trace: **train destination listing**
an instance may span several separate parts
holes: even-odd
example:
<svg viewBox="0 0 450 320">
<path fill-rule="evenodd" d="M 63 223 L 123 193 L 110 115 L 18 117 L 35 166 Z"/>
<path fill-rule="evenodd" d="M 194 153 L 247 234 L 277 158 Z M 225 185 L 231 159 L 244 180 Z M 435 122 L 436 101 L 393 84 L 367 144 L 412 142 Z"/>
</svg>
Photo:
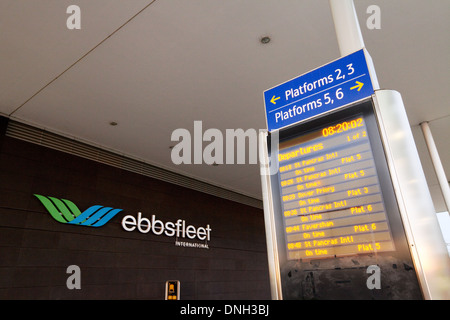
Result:
<svg viewBox="0 0 450 320">
<path fill-rule="evenodd" d="M 383 199 L 366 126 L 363 115 L 336 124 L 324 127 L 304 135 L 280 143 L 279 161 L 280 171 L 279 178 L 286 245 L 288 259 L 317 259 L 395 250 Z"/>
</svg>

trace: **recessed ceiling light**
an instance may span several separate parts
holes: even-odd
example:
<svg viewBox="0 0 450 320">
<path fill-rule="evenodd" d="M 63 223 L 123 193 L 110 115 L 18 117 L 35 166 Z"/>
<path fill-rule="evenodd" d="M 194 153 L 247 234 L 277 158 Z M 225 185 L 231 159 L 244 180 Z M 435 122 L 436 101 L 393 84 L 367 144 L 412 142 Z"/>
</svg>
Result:
<svg viewBox="0 0 450 320">
<path fill-rule="evenodd" d="M 266 44 L 270 42 L 271 40 L 271 38 L 269 36 L 265 36 L 261 38 L 260 41 L 262 44 Z"/>
<path fill-rule="evenodd" d="M 118 124 L 119 123 L 113 121 L 109 123 L 111 126 L 117 126 Z"/>
</svg>

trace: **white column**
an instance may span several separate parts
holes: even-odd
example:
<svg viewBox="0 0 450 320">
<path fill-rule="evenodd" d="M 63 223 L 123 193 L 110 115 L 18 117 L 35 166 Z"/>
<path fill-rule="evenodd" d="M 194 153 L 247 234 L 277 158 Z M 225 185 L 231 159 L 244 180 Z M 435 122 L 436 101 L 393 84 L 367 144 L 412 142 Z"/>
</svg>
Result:
<svg viewBox="0 0 450 320">
<path fill-rule="evenodd" d="M 364 47 L 364 43 L 354 5 L 353 0 L 329 0 L 334 23 L 341 56 L 345 56 Z"/>
<path fill-rule="evenodd" d="M 439 182 L 442 192 L 447 209 L 448 212 L 450 212 L 450 189 L 446 175 L 436 146 L 429 126 L 428 122 L 423 122 L 420 124 L 426 142 L 431 159 Z"/>
</svg>

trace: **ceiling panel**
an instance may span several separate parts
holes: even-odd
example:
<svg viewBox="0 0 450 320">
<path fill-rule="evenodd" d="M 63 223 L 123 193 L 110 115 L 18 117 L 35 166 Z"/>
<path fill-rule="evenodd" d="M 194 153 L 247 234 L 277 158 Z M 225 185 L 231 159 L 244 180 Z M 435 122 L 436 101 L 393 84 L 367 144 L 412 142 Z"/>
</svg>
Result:
<svg viewBox="0 0 450 320">
<path fill-rule="evenodd" d="M 145 0 L 134 0 L 127 2 L 120 0 L 79 0 L 75 3 L 81 7 L 81 30 L 71 30 L 67 28 L 66 22 L 70 15 L 66 13 L 68 6 L 73 4 L 73 1 L 65 0 L 54 1 L 50 0 L 1 0 L 0 5 L 0 47 L 0 113 L 10 114 L 74 63 L 143 8 L 149 2 Z"/>
<path fill-rule="evenodd" d="M 262 92 L 274 84 L 307 71 L 336 57 L 338 48 L 323 50 L 336 41 L 327 2 L 313 6 L 309 3 L 249 0 L 225 2 L 219 1 L 175 1 L 155 3 L 66 72 L 13 114 L 14 117 L 126 153 L 164 167 L 259 197 L 260 191 L 257 166 L 251 170 L 225 165 L 221 168 L 205 168 L 201 166 L 174 166 L 170 159 L 171 133 L 178 128 L 185 128 L 193 132 L 194 120 L 203 121 L 203 129 L 216 128 L 221 130 L 242 128 L 263 129 L 265 125 Z M 312 28 L 310 19 L 298 19 L 299 11 L 307 17 L 323 16 L 321 28 Z M 263 46 L 258 39 L 268 34 L 273 40 L 268 44 Z M 251 182 L 246 184 L 242 177 L 248 177 L 253 171 Z M 107 124 L 112 121 L 118 122 L 118 126 L 112 127 Z M 311 44 L 309 40 L 311 36 L 319 40 Z"/>
<path fill-rule="evenodd" d="M 262 91 L 340 57 L 328 0 L 189 0 L 154 1 L 146 0 L 77 0 L 82 12 L 82 30 L 68 30 L 65 25 L 68 16 L 65 11 L 72 1 L 31 0 L 27 1 L 8 0 L 0 2 L 0 27 L 8 32 L 0 32 L 0 68 L 4 71 L 0 77 L 0 112 L 18 120 L 138 158 L 144 161 L 255 197 L 261 198 L 259 170 L 258 165 L 174 165 L 171 160 L 171 133 L 178 128 L 185 128 L 193 134 L 194 121 L 202 120 L 203 129 L 216 128 L 224 133 L 226 129 L 263 129 L 265 125 Z M 402 93 L 411 125 L 415 125 L 425 120 L 433 120 L 432 128 L 440 145 L 445 144 L 448 128 L 436 121 L 449 115 L 450 85 L 447 73 L 450 47 L 448 38 L 450 7 L 448 0 L 421 1 L 417 0 L 378 1 L 356 0 L 355 4 L 366 46 L 374 61 L 381 87 L 398 90 Z M 370 30 L 365 26 L 367 6 L 377 4 L 381 9 L 381 30 Z M 271 41 L 264 45 L 259 41 L 262 36 L 271 36 Z M 109 126 L 110 121 L 118 122 L 118 126 Z M 449 162 L 445 153 L 446 169 Z"/>
</svg>

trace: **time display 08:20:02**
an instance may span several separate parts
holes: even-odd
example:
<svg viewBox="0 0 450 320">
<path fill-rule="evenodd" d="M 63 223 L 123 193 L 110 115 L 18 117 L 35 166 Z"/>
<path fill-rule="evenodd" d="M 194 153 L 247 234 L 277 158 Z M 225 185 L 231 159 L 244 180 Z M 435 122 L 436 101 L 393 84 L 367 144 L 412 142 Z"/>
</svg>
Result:
<svg viewBox="0 0 450 320">
<path fill-rule="evenodd" d="M 363 126 L 363 122 L 362 118 L 358 118 L 350 121 L 345 121 L 332 126 L 327 127 L 322 130 L 322 136 L 324 137 L 331 136 L 338 133 L 344 132 L 348 130 L 357 128 Z"/>
</svg>

